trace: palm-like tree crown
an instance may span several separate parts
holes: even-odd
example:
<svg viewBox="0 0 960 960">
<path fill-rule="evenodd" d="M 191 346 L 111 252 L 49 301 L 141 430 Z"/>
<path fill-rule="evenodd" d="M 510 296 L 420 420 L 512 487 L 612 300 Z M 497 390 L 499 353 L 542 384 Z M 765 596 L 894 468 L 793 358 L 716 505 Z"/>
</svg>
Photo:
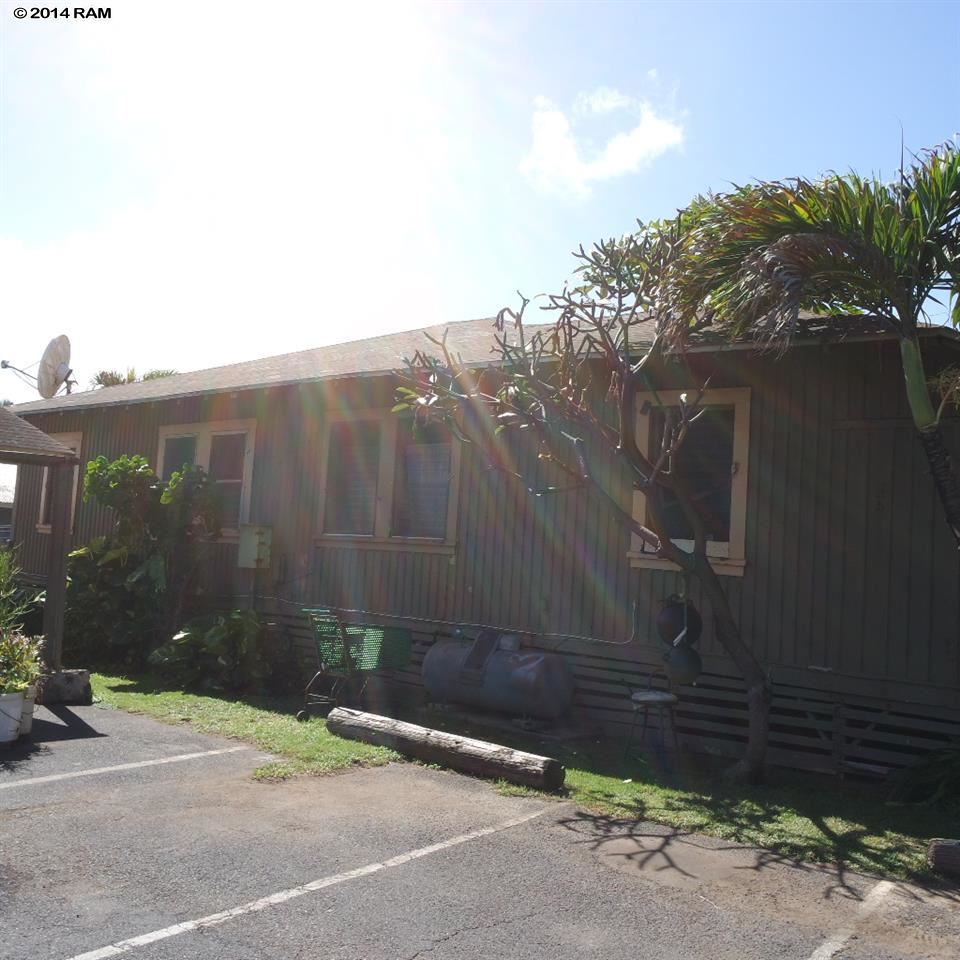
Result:
<svg viewBox="0 0 960 960">
<path fill-rule="evenodd" d="M 748 186 L 723 195 L 700 198 L 686 211 L 686 250 L 678 261 L 672 289 L 672 335 L 679 340 L 692 325 L 707 322 L 739 334 L 751 330 L 762 338 L 785 338 L 790 336 L 801 310 L 873 314 L 886 320 L 901 337 L 913 335 L 929 298 L 943 291 L 955 291 L 960 281 L 960 151 L 953 145 L 923 155 L 892 184 L 850 173 L 813 181 L 801 179 Z M 960 304 L 954 303 L 952 321 L 960 325 Z"/>
</svg>

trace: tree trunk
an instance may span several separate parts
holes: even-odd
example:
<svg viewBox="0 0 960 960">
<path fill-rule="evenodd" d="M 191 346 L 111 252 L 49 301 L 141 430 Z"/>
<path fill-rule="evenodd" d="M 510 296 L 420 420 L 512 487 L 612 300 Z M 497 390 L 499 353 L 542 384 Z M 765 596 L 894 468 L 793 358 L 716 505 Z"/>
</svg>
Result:
<svg viewBox="0 0 960 960">
<path fill-rule="evenodd" d="M 960 547 L 960 485 L 939 426 L 935 426 L 931 429 L 919 431 L 919 436 L 946 518 L 958 547 Z"/>
<path fill-rule="evenodd" d="M 465 737 L 362 711 L 337 707 L 327 717 L 327 730 L 340 736 L 384 746 L 425 761 L 441 763 L 455 769 L 482 776 L 502 779 L 541 790 L 558 791 L 564 783 L 565 767 L 556 759 L 515 750 L 506 746 Z"/>
<path fill-rule="evenodd" d="M 927 382 L 918 339 L 915 335 L 901 338 L 900 343 L 901 357 L 907 397 L 913 421 L 918 433 L 946 519 L 956 542 L 960 548 L 960 482 L 954 469 L 940 429 Z"/>
<path fill-rule="evenodd" d="M 721 582 L 705 556 L 694 556 L 694 571 L 699 580 L 712 609 L 718 639 L 733 659 L 747 685 L 747 699 L 749 712 L 748 741 L 745 755 L 733 773 L 751 784 L 759 784 L 764 780 L 769 730 L 769 720 L 771 693 L 767 677 L 761 665 L 747 645 L 743 641 Z"/>
</svg>

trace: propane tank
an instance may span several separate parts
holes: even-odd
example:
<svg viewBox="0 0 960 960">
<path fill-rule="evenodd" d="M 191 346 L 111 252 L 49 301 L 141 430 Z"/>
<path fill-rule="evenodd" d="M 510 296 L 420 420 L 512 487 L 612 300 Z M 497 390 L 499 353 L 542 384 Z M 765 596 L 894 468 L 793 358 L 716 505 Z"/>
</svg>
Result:
<svg viewBox="0 0 960 960">
<path fill-rule="evenodd" d="M 426 653 L 421 668 L 422 679 L 431 698 L 438 701 L 459 703 L 516 716 L 556 719 L 569 709 L 573 699 L 574 679 L 567 659 L 555 653 L 533 649 L 519 649 L 518 641 L 511 637 L 501 637 L 501 643 L 483 658 L 482 666 L 476 666 L 476 655 L 468 662 L 475 645 L 454 640 L 437 641 Z"/>
</svg>

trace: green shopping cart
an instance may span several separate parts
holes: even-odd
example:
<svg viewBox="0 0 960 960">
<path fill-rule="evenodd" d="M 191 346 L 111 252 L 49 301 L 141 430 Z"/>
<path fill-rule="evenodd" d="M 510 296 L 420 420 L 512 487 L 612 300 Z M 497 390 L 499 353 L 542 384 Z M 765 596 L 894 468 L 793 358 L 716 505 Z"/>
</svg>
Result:
<svg viewBox="0 0 960 960">
<path fill-rule="evenodd" d="M 304 608 L 312 628 L 316 644 L 317 670 L 305 688 L 303 708 L 297 714 L 297 720 L 306 720 L 312 711 L 325 714 L 338 705 L 355 705 L 360 702 L 370 674 L 374 671 L 393 670 L 406 666 L 410 659 L 412 644 L 411 632 L 407 629 L 375 625 L 356 624 L 345 620 L 332 608 Z"/>
</svg>

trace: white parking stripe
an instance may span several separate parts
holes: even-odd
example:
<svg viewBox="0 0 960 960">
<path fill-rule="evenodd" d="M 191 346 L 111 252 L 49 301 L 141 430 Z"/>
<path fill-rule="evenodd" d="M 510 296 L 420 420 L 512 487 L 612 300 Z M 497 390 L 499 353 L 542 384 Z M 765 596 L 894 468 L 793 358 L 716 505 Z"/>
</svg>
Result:
<svg viewBox="0 0 960 960">
<path fill-rule="evenodd" d="M 107 960 L 139 947 L 195 930 L 214 926 L 288 901 L 322 889 L 390 869 L 453 847 L 520 825 L 544 814 L 550 808 L 543 808 L 533 813 L 461 835 L 398 855 L 385 861 L 372 863 L 355 869 L 316 880 L 300 886 L 277 892 L 268 896 L 227 910 L 120 941 L 104 947 L 68 958 L 68 960 Z"/>
<path fill-rule="evenodd" d="M 831 960 L 847 943 L 855 932 L 855 928 L 849 927 L 838 931 L 820 945 L 809 958 L 809 960 Z M 857 914 L 858 919 L 864 919 L 874 912 L 885 897 L 896 887 L 891 881 L 880 881 L 869 892 L 860 904 Z"/>
<path fill-rule="evenodd" d="M 0 782 L 0 790 L 89 776 L 185 761 L 199 758 L 233 753 L 249 749 L 246 745 L 141 761 L 63 773 L 23 779 L 6 782 Z"/>
</svg>

